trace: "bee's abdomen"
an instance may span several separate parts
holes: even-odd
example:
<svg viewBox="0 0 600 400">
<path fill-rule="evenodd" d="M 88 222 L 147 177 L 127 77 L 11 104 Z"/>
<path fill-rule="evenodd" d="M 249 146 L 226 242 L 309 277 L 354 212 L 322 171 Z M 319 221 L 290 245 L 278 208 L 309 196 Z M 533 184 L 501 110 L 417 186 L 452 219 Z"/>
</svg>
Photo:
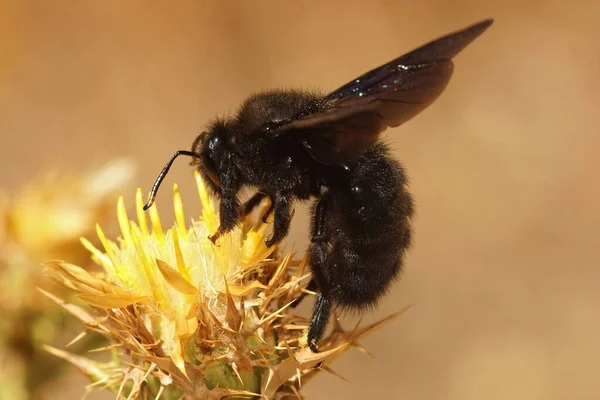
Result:
<svg viewBox="0 0 600 400">
<path fill-rule="evenodd" d="M 358 309 L 373 307 L 401 272 L 404 256 L 410 245 L 411 239 L 410 220 L 413 214 L 413 199 L 406 190 L 406 178 L 400 164 L 390 158 L 384 145 L 379 144 L 359 158 L 351 168 L 351 175 L 348 180 L 349 186 L 346 190 L 339 190 L 333 193 L 337 204 L 336 221 L 340 233 L 333 241 L 327 268 L 333 281 L 332 294 L 341 307 Z"/>
</svg>

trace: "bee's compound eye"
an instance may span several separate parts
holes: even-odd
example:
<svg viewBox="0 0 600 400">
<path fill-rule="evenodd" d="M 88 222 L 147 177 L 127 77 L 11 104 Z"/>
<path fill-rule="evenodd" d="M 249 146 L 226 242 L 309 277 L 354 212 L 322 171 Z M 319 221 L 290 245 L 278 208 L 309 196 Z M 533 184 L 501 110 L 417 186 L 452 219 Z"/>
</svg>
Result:
<svg viewBox="0 0 600 400">
<path fill-rule="evenodd" d="M 192 151 L 197 153 L 201 153 L 202 152 L 202 148 L 205 142 L 208 135 L 208 132 L 204 131 L 199 135 L 197 137 L 194 141 L 192 145 Z"/>
</svg>

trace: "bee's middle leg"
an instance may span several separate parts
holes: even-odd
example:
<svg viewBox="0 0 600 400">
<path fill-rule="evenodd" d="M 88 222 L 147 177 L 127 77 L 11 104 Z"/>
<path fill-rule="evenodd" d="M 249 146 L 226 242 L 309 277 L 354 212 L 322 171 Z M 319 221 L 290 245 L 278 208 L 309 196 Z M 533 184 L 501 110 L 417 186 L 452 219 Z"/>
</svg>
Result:
<svg viewBox="0 0 600 400">
<path fill-rule="evenodd" d="M 292 216 L 292 202 L 289 196 L 281 194 L 277 194 L 273 200 L 272 204 L 272 208 L 274 215 L 273 231 L 270 238 L 264 240 L 268 248 L 269 247 L 282 240 L 288 234 Z M 270 212 L 269 210 L 266 215 Z"/>
</svg>

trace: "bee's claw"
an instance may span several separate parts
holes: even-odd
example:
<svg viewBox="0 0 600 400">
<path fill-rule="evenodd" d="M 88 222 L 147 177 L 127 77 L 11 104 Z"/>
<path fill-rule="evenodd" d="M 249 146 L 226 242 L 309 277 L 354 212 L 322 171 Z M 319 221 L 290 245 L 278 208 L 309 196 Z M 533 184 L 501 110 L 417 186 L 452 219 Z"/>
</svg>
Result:
<svg viewBox="0 0 600 400">
<path fill-rule="evenodd" d="M 264 240 L 267 247 L 268 248 L 274 245 L 275 243 L 274 239 L 273 241 L 273 236 L 269 237 Z"/>
<path fill-rule="evenodd" d="M 317 344 L 315 340 L 311 340 L 310 342 L 309 340 L 308 346 L 313 353 L 319 353 Z M 321 363 L 319 363 L 318 365 L 319 367 Z"/>
<path fill-rule="evenodd" d="M 208 237 L 210 241 L 214 244 L 216 244 L 216 240 L 220 237 L 220 233 L 218 232 L 216 232 L 216 233 Z"/>
</svg>

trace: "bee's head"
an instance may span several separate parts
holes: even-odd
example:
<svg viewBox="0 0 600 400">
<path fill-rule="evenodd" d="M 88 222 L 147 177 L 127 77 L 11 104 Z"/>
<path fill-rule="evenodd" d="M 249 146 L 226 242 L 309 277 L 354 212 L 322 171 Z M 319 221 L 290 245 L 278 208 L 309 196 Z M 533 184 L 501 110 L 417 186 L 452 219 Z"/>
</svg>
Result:
<svg viewBox="0 0 600 400">
<path fill-rule="evenodd" d="M 223 158 L 227 150 L 227 140 L 225 134 L 225 128 L 224 123 L 216 122 L 211 125 L 209 129 L 198 136 L 192 146 L 192 151 L 199 156 L 191 164 L 197 166 L 199 171 L 209 182 L 217 192 L 221 185 L 218 172 Z"/>
</svg>

